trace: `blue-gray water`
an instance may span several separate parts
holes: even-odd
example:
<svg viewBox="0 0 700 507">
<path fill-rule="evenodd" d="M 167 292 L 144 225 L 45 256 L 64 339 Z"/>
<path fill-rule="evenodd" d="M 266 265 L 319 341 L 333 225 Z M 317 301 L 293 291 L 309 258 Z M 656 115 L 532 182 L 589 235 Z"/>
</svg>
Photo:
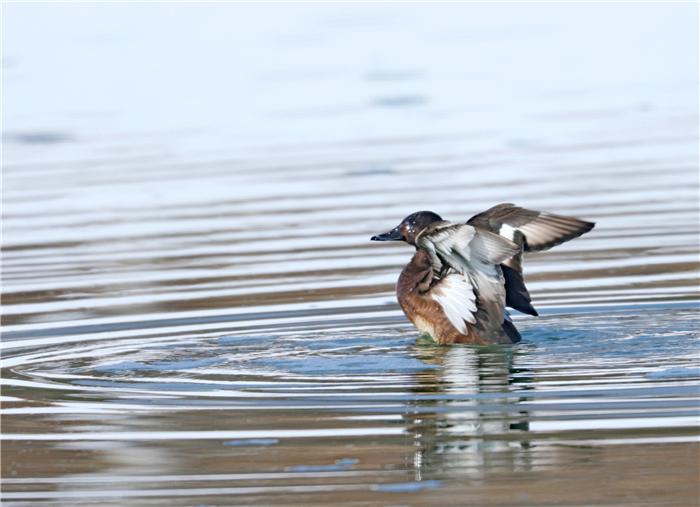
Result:
<svg viewBox="0 0 700 507">
<path fill-rule="evenodd" d="M 697 9 L 696 5 L 368 5 L 14 4 L 3 6 L 3 196 L 2 505 L 577 505 L 691 505 L 697 501 L 700 369 L 698 307 L 698 117 Z M 515 347 L 437 347 L 419 337 L 397 308 L 393 286 L 410 248 L 367 241 L 416 209 L 432 209 L 455 221 L 505 201 L 597 221 L 592 233 L 526 260 L 526 277 L 541 318 L 517 317 L 524 341 Z"/>
</svg>

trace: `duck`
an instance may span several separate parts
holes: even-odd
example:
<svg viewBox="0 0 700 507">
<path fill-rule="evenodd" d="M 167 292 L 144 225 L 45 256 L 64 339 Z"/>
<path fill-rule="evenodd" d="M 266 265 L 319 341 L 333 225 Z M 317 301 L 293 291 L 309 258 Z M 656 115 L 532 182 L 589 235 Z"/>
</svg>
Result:
<svg viewBox="0 0 700 507">
<path fill-rule="evenodd" d="M 524 281 L 522 261 L 524 252 L 537 252 L 546 250 L 587 233 L 594 228 L 596 223 L 569 216 L 523 208 L 511 203 L 501 203 L 473 216 L 465 222 L 456 223 L 444 220 L 434 211 L 419 211 L 406 216 L 396 227 L 385 233 L 372 236 L 371 241 L 401 241 L 415 247 L 415 252 L 409 263 L 402 270 L 396 286 L 397 299 L 405 315 L 422 334 L 428 335 L 440 345 L 463 344 L 485 345 L 518 343 L 522 339 L 509 314 L 507 307 L 531 316 L 538 315 Z"/>
</svg>

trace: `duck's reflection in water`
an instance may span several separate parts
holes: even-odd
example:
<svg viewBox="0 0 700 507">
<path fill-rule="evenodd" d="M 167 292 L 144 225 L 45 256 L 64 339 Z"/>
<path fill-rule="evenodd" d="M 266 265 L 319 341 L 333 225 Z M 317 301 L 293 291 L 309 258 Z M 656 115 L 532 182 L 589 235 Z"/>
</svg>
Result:
<svg viewBox="0 0 700 507">
<path fill-rule="evenodd" d="M 529 438 L 529 413 L 517 405 L 524 400 L 522 392 L 532 380 L 528 371 L 514 369 L 512 365 L 513 349 L 502 347 L 455 346 L 451 347 L 418 347 L 415 352 L 422 361 L 439 367 L 416 374 L 416 412 L 408 417 L 415 448 L 413 463 L 417 480 L 422 480 L 428 470 L 430 475 L 471 477 L 477 479 L 492 471 L 506 472 L 529 471 L 533 466 Z"/>
</svg>

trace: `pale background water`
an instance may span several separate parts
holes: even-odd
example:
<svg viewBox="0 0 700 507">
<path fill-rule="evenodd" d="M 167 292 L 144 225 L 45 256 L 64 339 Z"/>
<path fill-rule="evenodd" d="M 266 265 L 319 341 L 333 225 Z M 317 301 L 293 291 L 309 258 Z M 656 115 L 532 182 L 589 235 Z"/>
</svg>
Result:
<svg viewBox="0 0 700 507">
<path fill-rule="evenodd" d="M 696 4 L 248 4 L 18 3 L 3 4 L 3 211 L 2 493 L 4 505 L 152 505 L 307 504 L 390 505 L 697 505 L 700 359 L 698 345 L 698 10 Z M 593 233 L 525 261 L 528 284 L 543 317 L 517 319 L 525 341 L 513 348 L 435 347 L 420 341 L 397 307 L 392 287 L 411 250 L 406 246 L 369 243 L 368 236 L 387 230 L 412 211 L 430 208 L 455 221 L 503 201 L 595 220 Z"/>
</svg>

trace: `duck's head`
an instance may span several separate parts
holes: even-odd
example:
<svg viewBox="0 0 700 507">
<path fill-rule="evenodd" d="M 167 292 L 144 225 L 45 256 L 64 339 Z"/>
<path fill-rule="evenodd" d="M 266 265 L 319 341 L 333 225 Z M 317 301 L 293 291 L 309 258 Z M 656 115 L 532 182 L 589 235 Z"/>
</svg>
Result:
<svg viewBox="0 0 700 507">
<path fill-rule="evenodd" d="M 418 234 L 431 224 L 443 219 L 437 214 L 430 211 L 419 211 L 412 214 L 403 219 L 400 224 L 388 232 L 371 237 L 371 241 L 403 241 L 411 245 L 415 245 L 415 241 Z"/>
</svg>

